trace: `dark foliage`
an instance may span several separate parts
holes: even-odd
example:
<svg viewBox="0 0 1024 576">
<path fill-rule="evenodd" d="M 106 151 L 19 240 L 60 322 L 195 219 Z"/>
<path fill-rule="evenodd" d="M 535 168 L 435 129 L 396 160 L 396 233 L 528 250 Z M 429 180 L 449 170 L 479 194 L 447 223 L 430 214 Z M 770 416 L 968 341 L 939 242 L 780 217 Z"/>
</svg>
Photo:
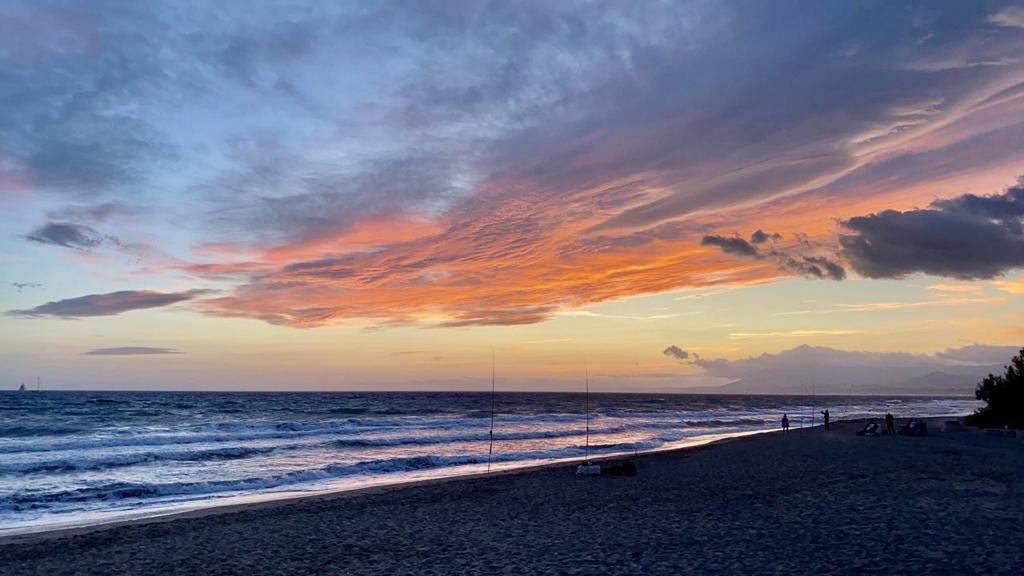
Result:
<svg viewBox="0 0 1024 576">
<path fill-rule="evenodd" d="M 975 393 L 977 399 L 984 401 L 988 404 L 967 418 L 967 423 L 974 426 L 1024 428 L 1024 348 L 1011 361 L 1010 365 L 1006 366 L 1006 373 L 1000 376 L 989 374 L 977 387 Z"/>
</svg>

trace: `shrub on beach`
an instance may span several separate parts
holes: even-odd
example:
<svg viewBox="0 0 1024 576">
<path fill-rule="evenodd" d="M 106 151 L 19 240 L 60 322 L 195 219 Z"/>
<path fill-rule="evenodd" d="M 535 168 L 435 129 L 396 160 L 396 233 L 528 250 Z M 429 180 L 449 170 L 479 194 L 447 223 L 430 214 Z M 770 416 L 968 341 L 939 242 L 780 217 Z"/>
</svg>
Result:
<svg viewBox="0 0 1024 576">
<path fill-rule="evenodd" d="M 1004 375 L 994 375 L 990 374 L 976 386 L 975 397 L 986 402 L 986 406 L 979 409 L 966 419 L 967 424 L 974 426 L 1024 428 L 1024 348 L 1010 362 Z"/>
</svg>

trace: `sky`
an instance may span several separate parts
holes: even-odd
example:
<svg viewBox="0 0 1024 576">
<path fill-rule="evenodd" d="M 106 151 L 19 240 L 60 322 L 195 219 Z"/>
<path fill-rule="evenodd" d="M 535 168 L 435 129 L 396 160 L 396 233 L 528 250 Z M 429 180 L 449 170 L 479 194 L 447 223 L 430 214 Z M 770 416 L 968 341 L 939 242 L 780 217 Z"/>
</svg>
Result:
<svg viewBox="0 0 1024 576">
<path fill-rule="evenodd" d="M 1024 8 L 1011 2 L 777 1 L 651 2 L 314 2 L 160 2 L 7 0 L 0 8 L 0 386 L 42 379 L 48 388 L 284 390 L 477 389 L 489 382 L 492 352 L 503 389 L 576 390 L 587 369 L 598 391 L 678 390 L 727 382 L 753 359 L 782 357 L 804 345 L 854 353 L 883 364 L 899 353 L 927 363 L 997 363 L 1024 340 Z"/>
</svg>

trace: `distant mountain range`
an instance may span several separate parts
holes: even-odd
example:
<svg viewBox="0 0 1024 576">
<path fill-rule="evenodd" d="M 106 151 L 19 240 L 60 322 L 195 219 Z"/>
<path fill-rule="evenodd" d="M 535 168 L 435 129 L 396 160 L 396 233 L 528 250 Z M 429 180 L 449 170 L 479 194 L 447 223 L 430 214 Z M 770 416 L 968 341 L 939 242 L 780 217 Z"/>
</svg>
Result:
<svg viewBox="0 0 1024 576">
<path fill-rule="evenodd" d="M 686 392 L 742 394 L 877 394 L 910 395 L 952 395 L 973 396 L 976 384 L 989 373 L 1002 373 L 1004 363 L 976 363 L 977 357 L 969 364 L 956 357 L 956 349 L 935 356 L 894 353 L 850 352 L 821 347 L 801 346 L 775 355 L 769 354 L 735 361 L 713 360 L 699 360 L 695 363 L 712 375 L 733 379 L 728 384 L 688 389 Z M 998 350 L 994 356 L 1005 354 L 1005 350 Z M 977 346 L 969 350 L 976 355 Z"/>
<path fill-rule="evenodd" d="M 918 371 L 915 376 L 912 369 L 867 369 L 860 367 L 848 373 L 829 367 L 785 370 L 779 369 L 768 369 L 722 386 L 696 388 L 691 391 L 704 393 L 755 394 L 886 394 L 909 395 L 954 395 L 973 396 L 976 384 L 988 373 L 998 371 L 1000 367 L 995 366 L 981 371 L 961 369 L 956 373 L 933 371 L 923 375 Z"/>
</svg>

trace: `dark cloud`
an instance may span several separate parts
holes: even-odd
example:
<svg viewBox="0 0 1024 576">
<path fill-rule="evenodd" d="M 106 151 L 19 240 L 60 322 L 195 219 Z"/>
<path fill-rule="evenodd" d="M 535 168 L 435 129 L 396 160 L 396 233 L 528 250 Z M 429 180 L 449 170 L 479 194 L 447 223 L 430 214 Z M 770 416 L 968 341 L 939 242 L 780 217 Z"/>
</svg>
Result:
<svg viewBox="0 0 1024 576">
<path fill-rule="evenodd" d="M 121 291 L 105 294 L 99 294 L 48 302 L 34 308 L 25 310 L 9 310 L 6 315 L 27 318 L 57 317 L 67 319 L 87 317 L 116 315 L 128 311 L 167 306 L 213 293 L 214 290 L 194 289 L 190 291 L 166 293 L 145 290 L 141 291 Z"/>
<path fill-rule="evenodd" d="M 127 346 L 123 347 L 100 348 L 91 350 L 84 353 L 84 355 L 105 356 L 126 356 L 149 355 L 173 355 L 182 354 L 181 352 L 171 348 L 157 347 Z"/>
<path fill-rule="evenodd" d="M 802 275 L 822 279 L 828 279 L 838 281 L 844 280 L 846 276 L 846 271 L 841 265 L 825 257 L 819 256 L 803 256 L 793 257 L 778 253 L 772 253 L 778 259 L 780 269 Z"/>
<path fill-rule="evenodd" d="M 753 244 L 762 244 L 768 242 L 769 240 L 774 241 L 782 240 L 782 235 L 778 233 L 767 233 L 760 229 L 759 229 L 750 235 L 750 242 Z"/>
<path fill-rule="evenodd" d="M 117 239 L 111 236 L 105 236 L 89 226 L 63 222 L 51 222 L 43 225 L 25 236 L 27 240 L 38 243 L 60 246 L 80 250 L 89 250 L 95 248 L 108 241 L 118 243 Z"/>
<path fill-rule="evenodd" d="M 16 288 L 20 292 L 27 288 L 29 289 L 42 287 L 42 283 L 20 282 L 12 282 L 11 286 Z"/>
<path fill-rule="evenodd" d="M 851 233 L 839 237 L 842 257 L 861 275 L 870 278 L 898 278 L 916 272 L 965 280 L 990 278 L 1024 265 L 1024 237 L 1020 223 L 1024 215 L 1024 185 L 1019 185 L 1000 195 L 978 196 L 971 194 L 934 202 L 929 208 L 904 211 L 890 210 L 852 218 L 841 223 Z"/>
<path fill-rule="evenodd" d="M 755 244 L 782 239 L 779 233 L 768 234 L 759 229 L 751 235 L 751 243 L 738 236 L 728 237 L 717 235 L 708 235 L 703 237 L 701 244 L 705 246 L 716 246 L 726 253 L 758 259 L 768 258 L 776 262 L 780 270 L 814 278 L 840 281 L 845 279 L 846 271 L 840 264 L 827 257 L 815 255 L 792 254 L 793 250 L 801 251 L 811 247 L 799 240 L 800 236 L 798 232 L 798 246 L 791 249 L 774 249 L 761 252 Z"/>
<path fill-rule="evenodd" d="M 970 215 L 991 220 L 1009 228 L 1017 234 L 1021 233 L 1021 219 L 1024 215 L 1024 178 L 1021 185 L 1009 188 L 1004 194 L 998 195 L 978 196 L 974 194 L 967 194 L 954 198 L 934 201 L 931 205 L 932 208 L 948 212 Z"/>
<path fill-rule="evenodd" d="M 761 257 L 757 248 L 739 236 L 729 237 L 718 235 L 705 235 L 701 241 L 701 245 L 706 246 L 715 246 L 721 249 L 723 252 L 736 255 L 749 256 L 757 258 Z"/>
<path fill-rule="evenodd" d="M 680 361 L 686 361 L 691 359 L 695 361 L 699 359 L 699 357 L 696 353 L 692 353 L 684 350 L 675 345 L 670 345 L 662 351 L 662 354 L 676 359 Z"/>
</svg>

